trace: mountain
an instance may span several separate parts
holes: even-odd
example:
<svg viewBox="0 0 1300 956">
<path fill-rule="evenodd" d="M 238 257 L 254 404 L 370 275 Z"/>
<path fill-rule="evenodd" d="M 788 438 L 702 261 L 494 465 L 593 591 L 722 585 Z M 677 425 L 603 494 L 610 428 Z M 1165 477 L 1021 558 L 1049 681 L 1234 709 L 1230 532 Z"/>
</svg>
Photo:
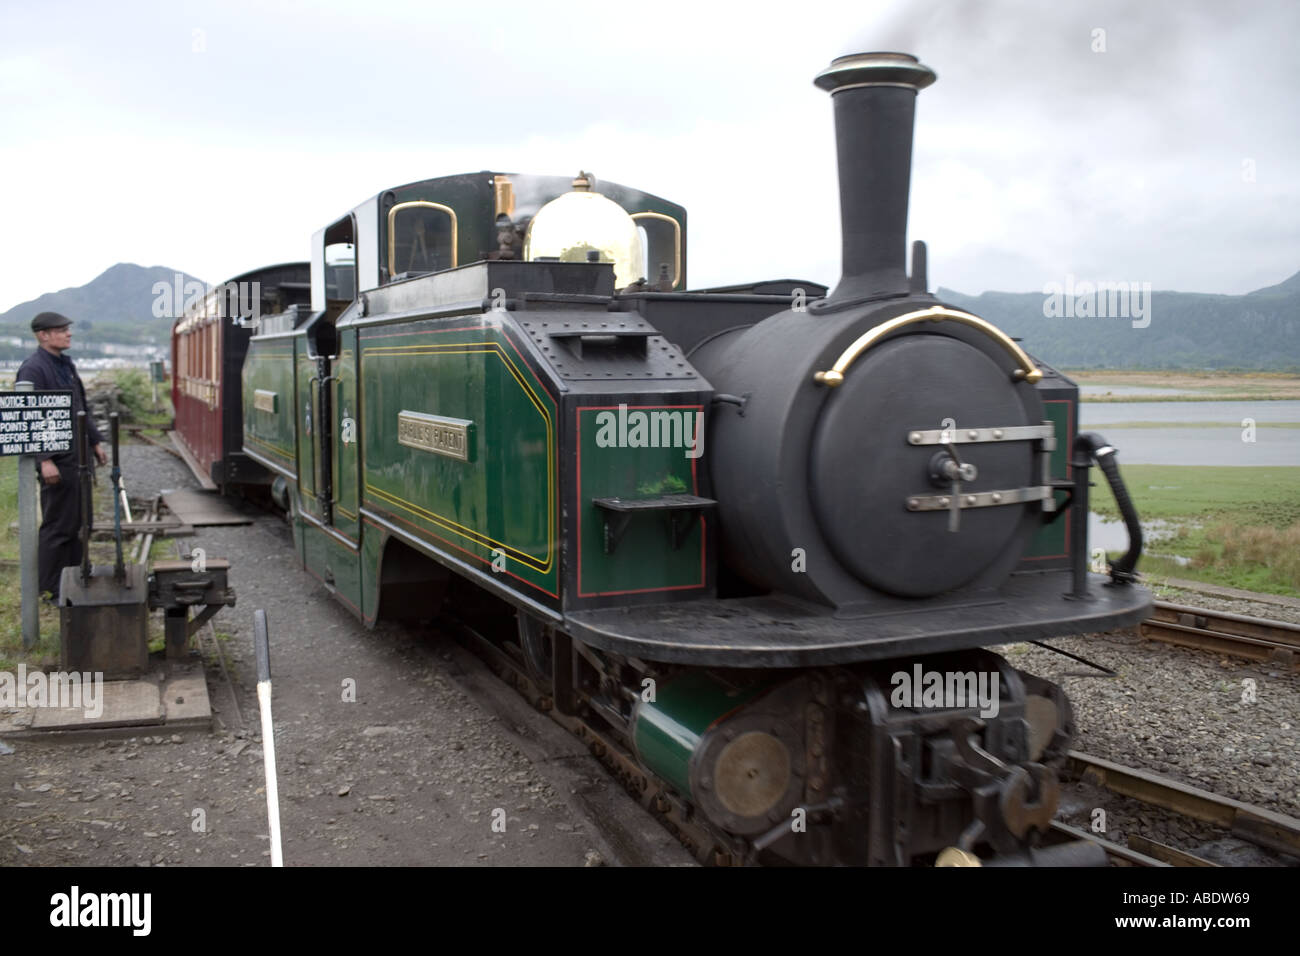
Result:
<svg viewBox="0 0 1300 956">
<path fill-rule="evenodd" d="M 1300 271 L 1280 284 L 1253 291 L 1248 295 L 1255 296 L 1264 296 L 1275 297 L 1300 293 Z"/>
<path fill-rule="evenodd" d="M 117 263 L 85 285 L 48 293 L 0 313 L 0 339 L 22 339 L 22 345 L 0 344 L 0 359 L 24 358 L 36 345 L 29 326 L 33 317 L 43 311 L 55 311 L 74 320 L 74 344 L 77 359 L 103 354 L 102 345 L 166 345 L 173 322 L 172 294 L 155 310 L 155 284 L 161 282 L 171 290 L 175 287 L 178 270 L 158 266 L 144 267 L 129 263 Z M 186 282 L 202 281 L 180 272 L 181 293 Z M 160 318 L 155 311 L 163 312 Z"/>
<path fill-rule="evenodd" d="M 1300 271 L 1279 284 L 1237 296 L 1155 291 L 1126 298 L 1099 293 L 1075 280 L 1061 286 L 1060 294 L 987 292 L 975 297 L 942 288 L 936 293 L 944 301 L 979 315 L 1021 340 L 1028 351 L 1055 366 L 1071 368 L 1195 368 L 1300 371 Z M 174 287 L 178 270 L 118 263 L 84 286 L 49 293 L 0 313 L 0 338 L 17 337 L 22 345 L 0 344 L 0 360 L 25 357 L 34 345 L 29 322 L 40 311 L 57 311 L 77 321 L 75 341 L 79 358 L 102 353 L 102 344 L 166 346 L 173 319 L 154 316 L 155 282 Z M 181 283 L 199 281 L 181 272 Z"/>
<path fill-rule="evenodd" d="M 1268 371 L 1300 371 L 1300 276 L 1299 272 L 1278 285 L 1235 296 L 1158 291 L 1114 297 L 1074 281 L 1050 292 L 1022 293 L 987 292 L 975 297 L 942 288 L 936 293 L 941 300 L 981 316 L 1020 340 L 1027 351 L 1055 366 L 1068 368 L 1233 369 Z"/>
</svg>

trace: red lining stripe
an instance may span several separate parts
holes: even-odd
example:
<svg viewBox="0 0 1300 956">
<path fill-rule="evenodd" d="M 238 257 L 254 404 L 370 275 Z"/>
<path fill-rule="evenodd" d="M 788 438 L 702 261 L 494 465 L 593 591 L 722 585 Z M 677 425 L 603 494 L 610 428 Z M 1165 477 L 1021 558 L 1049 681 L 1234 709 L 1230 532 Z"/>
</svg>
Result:
<svg viewBox="0 0 1300 956">
<path fill-rule="evenodd" d="M 700 582 L 696 584 L 677 585 L 664 587 L 598 592 L 587 592 L 583 590 L 582 580 L 583 570 L 583 553 L 582 520 L 583 510 L 581 486 L 582 477 L 581 464 L 582 437 L 581 428 L 581 413 L 587 411 L 619 410 L 620 405 L 604 405 L 600 406 L 575 406 L 576 484 L 577 546 L 577 572 L 578 594 L 580 598 L 663 592 L 707 587 L 706 575 L 707 571 L 706 547 L 707 537 L 707 519 L 701 514 L 700 567 Z M 704 408 L 702 404 L 687 405 L 625 405 L 630 410 L 644 410 L 693 409 L 703 414 Z M 698 457 L 691 459 L 692 492 L 698 494 Z"/>
</svg>

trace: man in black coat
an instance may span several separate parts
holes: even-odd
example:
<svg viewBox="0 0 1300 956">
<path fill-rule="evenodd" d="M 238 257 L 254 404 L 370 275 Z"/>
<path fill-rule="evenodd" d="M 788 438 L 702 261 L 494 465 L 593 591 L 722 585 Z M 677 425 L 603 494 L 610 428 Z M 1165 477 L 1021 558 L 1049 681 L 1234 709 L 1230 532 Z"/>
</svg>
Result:
<svg viewBox="0 0 1300 956">
<path fill-rule="evenodd" d="M 80 538 L 81 504 L 76 448 L 66 453 L 36 455 L 41 482 L 41 502 L 43 518 L 39 536 L 39 588 L 58 599 L 62 568 L 79 565 L 82 558 Z M 15 380 L 31 382 L 36 390 L 71 389 L 73 393 L 72 417 L 75 424 L 77 412 L 87 409 L 84 386 L 71 360 L 63 353 L 71 347 L 71 320 L 55 312 L 42 312 L 33 319 L 31 326 L 41 347 L 21 365 Z M 95 454 L 101 465 L 108 462 L 102 438 L 88 412 L 86 424 Z"/>
</svg>

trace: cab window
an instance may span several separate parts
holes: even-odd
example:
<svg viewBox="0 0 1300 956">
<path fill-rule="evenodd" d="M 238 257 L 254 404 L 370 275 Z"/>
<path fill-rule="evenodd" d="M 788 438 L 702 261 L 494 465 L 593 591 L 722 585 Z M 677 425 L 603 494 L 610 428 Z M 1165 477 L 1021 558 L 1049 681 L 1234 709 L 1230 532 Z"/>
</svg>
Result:
<svg viewBox="0 0 1300 956">
<path fill-rule="evenodd" d="M 424 201 L 412 201 L 396 204 L 388 212 L 388 273 L 395 278 L 407 277 L 452 268 L 457 265 L 457 219 L 453 210 L 441 204 Z"/>
</svg>

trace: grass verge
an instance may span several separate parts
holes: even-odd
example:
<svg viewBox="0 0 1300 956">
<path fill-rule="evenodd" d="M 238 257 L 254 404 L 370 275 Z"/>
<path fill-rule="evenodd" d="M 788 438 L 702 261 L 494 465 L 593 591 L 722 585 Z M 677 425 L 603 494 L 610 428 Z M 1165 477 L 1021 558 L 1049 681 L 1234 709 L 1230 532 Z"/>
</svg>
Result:
<svg viewBox="0 0 1300 956">
<path fill-rule="evenodd" d="M 1241 400 L 1300 400 L 1300 374 L 1278 372 L 1158 371 L 1124 370 L 1067 370 L 1065 374 L 1080 385 L 1099 386 L 1177 388 L 1178 393 L 1150 395 L 1088 395 L 1083 398 L 1088 402 L 1218 401 Z"/>
<path fill-rule="evenodd" d="M 1122 474 L 1141 519 L 1167 521 L 1167 530 L 1142 558 L 1139 568 L 1149 577 L 1180 577 L 1214 584 L 1300 597 L 1300 467 L 1263 467 L 1124 465 Z M 1118 518 L 1118 511 L 1108 491 L 1096 488 L 1091 508 L 1105 517 Z M 1174 555 L 1188 559 L 1187 565 L 1176 560 Z"/>
</svg>

